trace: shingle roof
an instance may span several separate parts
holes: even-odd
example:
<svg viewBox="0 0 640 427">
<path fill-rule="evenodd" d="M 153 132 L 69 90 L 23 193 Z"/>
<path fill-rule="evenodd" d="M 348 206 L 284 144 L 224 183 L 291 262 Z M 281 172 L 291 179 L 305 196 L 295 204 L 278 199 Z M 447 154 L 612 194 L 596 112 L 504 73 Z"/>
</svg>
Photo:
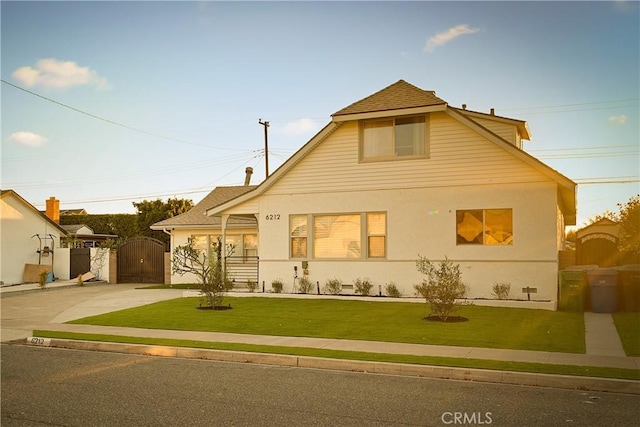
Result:
<svg viewBox="0 0 640 427">
<path fill-rule="evenodd" d="M 403 80 L 399 81 L 367 97 L 355 102 L 333 114 L 333 116 L 364 113 L 430 106 L 446 104 L 446 102 L 436 96 L 434 91 L 426 91 L 410 84 Z"/>
<path fill-rule="evenodd" d="M 66 230 L 67 232 L 71 234 L 75 234 L 83 227 L 91 228 L 83 224 L 71 224 L 69 225 L 62 225 L 62 228 Z"/>
<path fill-rule="evenodd" d="M 201 226 L 221 227 L 221 217 L 211 217 L 206 215 L 207 210 L 231 200 L 256 188 L 258 186 L 226 186 L 224 187 L 217 187 L 191 209 L 185 213 L 153 224 L 152 227 Z M 248 221 L 241 218 L 231 217 L 228 224 L 238 224 L 245 223 Z"/>
</svg>

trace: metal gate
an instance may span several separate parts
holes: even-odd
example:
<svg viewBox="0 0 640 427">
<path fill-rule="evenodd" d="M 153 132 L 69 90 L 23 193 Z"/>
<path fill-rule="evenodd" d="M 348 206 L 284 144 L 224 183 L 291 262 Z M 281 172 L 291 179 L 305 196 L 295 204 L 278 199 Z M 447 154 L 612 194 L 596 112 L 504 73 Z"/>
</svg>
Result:
<svg viewBox="0 0 640 427">
<path fill-rule="evenodd" d="M 164 283 L 164 260 L 165 244 L 159 240 L 148 237 L 139 237 L 130 239 L 118 248 L 117 262 L 118 266 L 117 283 Z"/>
<path fill-rule="evenodd" d="M 78 275 L 90 272 L 90 248 L 70 248 L 70 278 L 74 279 L 78 277 Z"/>
</svg>

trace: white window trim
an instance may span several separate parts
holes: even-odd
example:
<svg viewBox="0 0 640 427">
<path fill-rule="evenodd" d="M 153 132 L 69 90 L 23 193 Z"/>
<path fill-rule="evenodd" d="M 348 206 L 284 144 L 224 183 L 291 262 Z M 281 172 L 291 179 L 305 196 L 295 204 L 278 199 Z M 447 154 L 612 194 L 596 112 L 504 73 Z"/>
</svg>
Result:
<svg viewBox="0 0 640 427">
<path fill-rule="evenodd" d="M 390 161 L 419 160 L 430 158 L 430 117 L 429 113 L 424 115 L 414 115 L 391 117 L 384 117 L 366 120 L 361 120 L 359 123 L 359 163 L 369 163 Z M 394 125 L 394 130 L 393 134 L 395 139 L 395 123 L 396 119 L 410 118 L 413 117 L 424 117 L 424 123 L 425 127 L 424 132 L 424 154 L 414 155 L 393 155 L 370 157 L 364 157 L 364 124 L 368 122 L 385 121 L 393 120 Z M 395 140 L 394 141 L 394 148 L 395 146 Z"/>
</svg>

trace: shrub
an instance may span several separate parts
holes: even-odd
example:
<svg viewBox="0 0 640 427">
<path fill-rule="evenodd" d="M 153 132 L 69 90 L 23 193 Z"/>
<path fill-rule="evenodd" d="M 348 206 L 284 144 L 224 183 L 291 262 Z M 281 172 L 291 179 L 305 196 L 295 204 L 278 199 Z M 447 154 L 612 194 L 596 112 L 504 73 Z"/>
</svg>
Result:
<svg viewBox="0 0 640 427">
<path fill-rule="evenodd" d="M 389 283 L 385 285 L 385 292 L 387 296 L 394 298 L 398 298 L 402 297 L 402 293 L 400 289 L 398 288 L 394 282 L 389 282 Z"/>
<path fill-rule="evenodd" d="M 341 293 L 342 289 L 342 282 L 338 279 L 328 279 L 325 283 L 324 289 L 325 293 L 328 293 L 333 295 L 337 295 Z"/>
<path fill-rule="evenodd" d="M 462 304 L 455 300 L 466 297 L 467 288 L 462 279 L 459 265 L 453 263 L 446 258 L 437 266 L 432 263 L 426 257 L 420 257 L 416 262 L 416 266 L 419 272 L 423 273 L 426 277 L 420 285 L 415 285 L 415 289 L 418 294 L 425 298 L 426 302 L 429 306 L 432 314 L 446 322 L 448 317 L 459 309 Z"/>
<path fill-rule="evenodd" d="M 363 279 L 357 278 L 354 282 L 354 291 L 357 293 L 363 295 L 361 296 L 366 296 L 370 295 L 371 289 L 373 288 L 373 284 L 368 280 L 370 279 Z"/>
<path fill-rule="evenodd" d="M 299 279 L 299 288 L 300 292 L 306 294 L 310 293 L 313 289 L 313 284 L 310 279 L 306 276 L 304 276 Z"/>
<path fill-rule="evenodd" d="M 81 287 L 84 286 L 84 282 L 82 276 L 82 274 L 79 274 L 77 278 L 77 285 Z"/>
<path fill-rule="evenodd" d="M 189 273 L 193 274 L 198 278 L 198 282 L 200 289 L 204 296 L 203 298 L 205 306 L 213 308 L 221 306 L 225 292 L 233 288 L 233 284 L 222 267 L 222 251 L 223 245 L 219 236 L 213 246 L 211 253 L 197 248 L 194 240 L 191 236 L 187 241 L 186 245 L 178 246 L 174 248 L 172 259 L 172 272 L 182 275 Z"/>
<path fill-rule="evenodd" d="M 278 279 L 274 279 L 271 284 L 273 289 L 273 292 L 277 293 L 281 293 L 283 289 L 283 283 L 282 279 L 276 278 Z"/>
<path fill-rule="evenodd" d="M 247 280 L 247 287 L 249 291 L 249 292 L 253 293 L 254 292 L 258 289 L 258 283 L 251 280 Z"/>
<path fill-rule="evenodd" d="M 496 298 L 500 300 L 505 300 L 509 298 L 511 285 L 508 283 L 494 283 L 493 288 L 492 295 Z"/>
</svg>

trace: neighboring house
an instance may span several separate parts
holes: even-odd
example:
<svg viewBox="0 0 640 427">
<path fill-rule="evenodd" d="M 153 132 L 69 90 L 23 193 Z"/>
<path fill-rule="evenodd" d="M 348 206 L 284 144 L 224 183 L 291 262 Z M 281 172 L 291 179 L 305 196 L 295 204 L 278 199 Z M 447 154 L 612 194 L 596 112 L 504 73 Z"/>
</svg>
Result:
<svg viewBox="0 0 640 427">
<path fill-rule="evenodd" d="M 70 209 L 62 210 L 60 211 L 60 215 L 88 215 L 87 211 L 85 209 L 81 208 L 79 209 Z"/>
<path fill-rule="evenodd" d="M 422 255 L 437 263 L 446 257 L 459 265 L 471 298 L 491 298 L 492 286 L 497 283 L 511 284 L 511 298 L 528 298 L 521 288 L 536 288 L 530 299 L 557 301 L 558 252 L 564 248 L 564 226 L 576 224 L 576 184 L 522 150 L 522 141 L 531 138 L 525 121 L 451 107 L 431 91 L 425 91 L 401 80 L 333 114 L 329 123 L 259 186 L 207 209 L 207 215 L 221 225 L 221 235 L 231 235 L 237 221 L 257 221 L 257 253 L 259 257 L 259 279 L 269 290 L 272 279 L 282 279 L 289 292 L 304 269 L 312 281 L 324 285 L 326 280 L 336 278 L 349 285 L 357 278 L 369 278 L 377 291 L 393 281 L 407 297 L 414 295 L 413 285 L 421 282 L 422 276 L 416 269 L 416 259 Z M 172 230 L 172 246 L 184 243 L 187 233 L 198 234 L 185 228 L 179 236 Z"/>
<path fill-rule="evenodd" d="M 12 190 L 2 190 L 0 198 L 0 281 L 6 284 L 23 283 L 25 272 L 25 265 L 54 265 L 54 274 L 57 275 L 56 268 L 59 262 L 66 265 L 68 271 L 68 255 L 64 260 L 60 257 L 56 260 L 55 255 L 60 246 L 61 239 L 65 238 L 67 233 L 60 225 L 46 215 L 41 213 L 32 205 Z M 55 211 L 57 200 L 50 198 L 47 202 L 47 211 Z"/>
<path fill-rule="evenodd" d="M 231 186 L 217 187 L 186 213 L 152 224 L 151 229 L 165 232 L 171 235 L 171 251 L 177 246 L 186 244 L 188 238 L 193 237 L 197 249 L 206 249 L 211 247 L 218 237 L 222 237 L 221 217 L 210 217 L 206 215 L 206 211 L 255 189 L 257 187 L 248 184 L 252 169 L 247 167 L 247 178 L 244 186 Z M 234 279 L 238 274 L 238 281 L 245 281 L 249 279 L 257 281 L 257 265 L 255 261 L 257 256 L 257 221 L 255 217 L 244 218 L 238 217 L 227 222 L 226 234 L 225 238 L 227 246 L 234 249 L 228 264 L 233 266 L 235 260 L 253 265 L 252 272 L 244 271 L 240 274 L 230 270 L 230 274 Z M 172 275 L 170 283 L 196 283 L 197 279 L 191 275 L 187 274 L 183 276 Z"/>
<path fill-rule="evenodd" d="M 98 234 L 94 233 L 93 229 L 84 224 L 76 224 L 72 225 L 61 225 L 69 234 L 69 238 L 63 243 L 63 247 L 82 248 L 98 248 L 104 241 L 111 239 L 117 239 L 118 235 L 104 234 Z"/>
</svg>

